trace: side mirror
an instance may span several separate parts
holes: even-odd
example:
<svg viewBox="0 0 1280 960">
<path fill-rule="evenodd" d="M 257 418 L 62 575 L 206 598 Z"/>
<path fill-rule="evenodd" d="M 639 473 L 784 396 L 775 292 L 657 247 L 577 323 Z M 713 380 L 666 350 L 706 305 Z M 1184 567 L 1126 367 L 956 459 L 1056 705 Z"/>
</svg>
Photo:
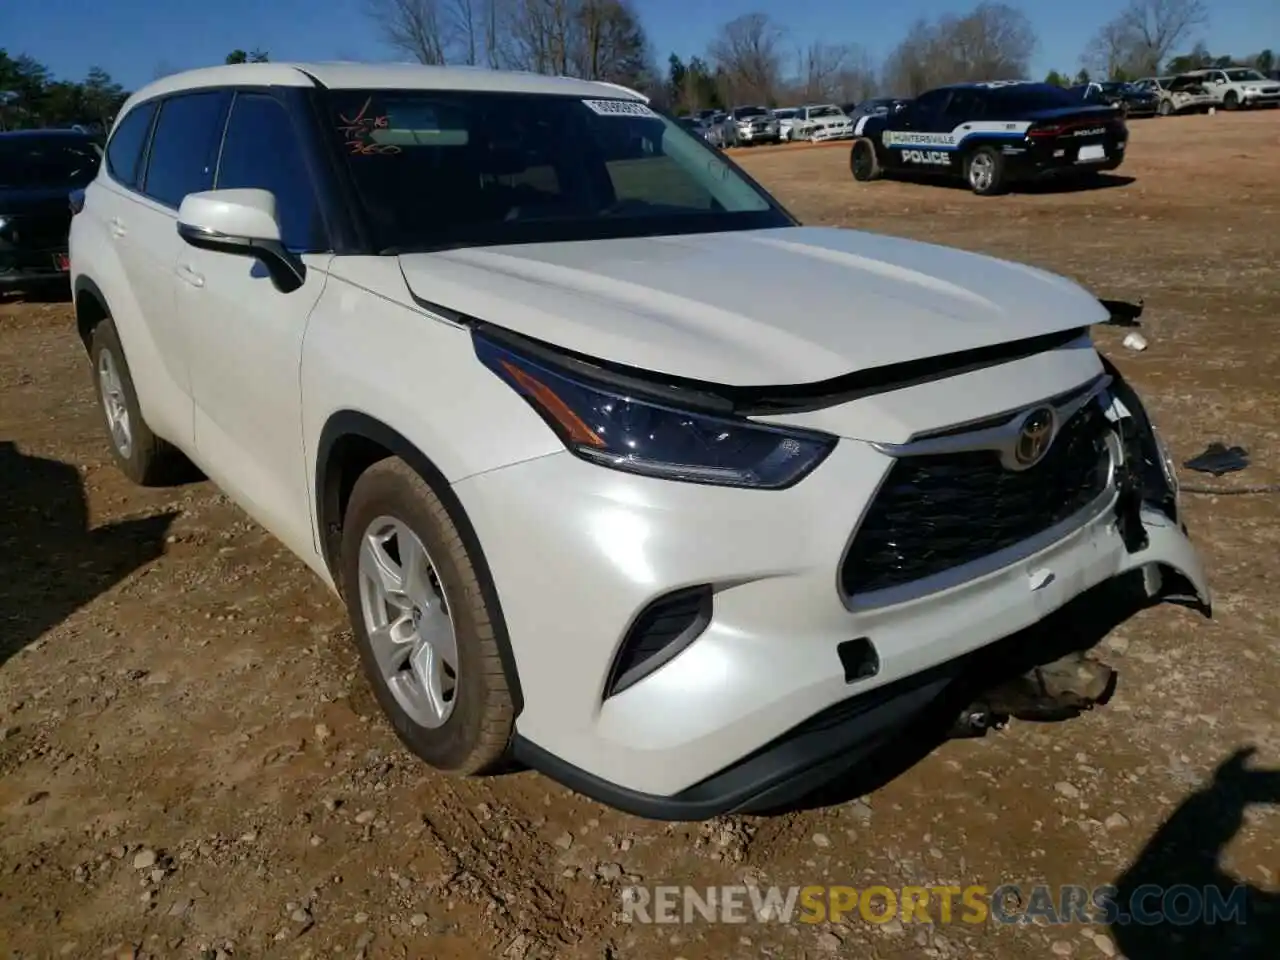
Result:
<svg viewBox="0 0 1280 960">
<path fill-rule="evenodd" d="M 198 248 L 260 260 L 267 269 L 275 286 L 286 294 L 298 288 L 305 282 L 305 267 L 301 260 L 283 246 L 274 195 L 263 189 L 224 189 L 187 194 L 179 207 L 177 230 L 185 242 Z"/>
</svg>

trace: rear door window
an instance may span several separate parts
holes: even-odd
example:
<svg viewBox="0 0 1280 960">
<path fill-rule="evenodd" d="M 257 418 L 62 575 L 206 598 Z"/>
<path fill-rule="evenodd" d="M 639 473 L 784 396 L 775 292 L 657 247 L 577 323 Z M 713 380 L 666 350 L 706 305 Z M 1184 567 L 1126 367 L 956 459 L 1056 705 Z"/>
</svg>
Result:
<svg viewBox="0 0 1280 960">
<path fill-rule="evenodd" d="M 107 170 L 111 177 L 120 184 L 132 188 L 137 186 L 142 160 L 156 107 L 155 101 L 140 105 L 129 111 L 119 122 L 111 134 L 106 153 Z"/>
<path fill-rule="evenodd" d="M 229 98 L 227 91 L 213 90 L 179 95 L 166 99 L 161 106 L 153 137 L 143 191 L 149 197 L 164 205 L 177 209 L 187 194 L 212 189 L 216 159 Z"/>
</svg>

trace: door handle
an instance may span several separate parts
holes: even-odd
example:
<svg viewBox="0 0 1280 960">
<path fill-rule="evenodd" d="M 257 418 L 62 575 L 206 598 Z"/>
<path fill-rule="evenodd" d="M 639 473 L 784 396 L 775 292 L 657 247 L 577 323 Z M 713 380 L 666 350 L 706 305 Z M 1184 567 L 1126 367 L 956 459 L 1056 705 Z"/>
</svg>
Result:
<svg viewBox="0 0 1280 960">
<path fill-rule="evenodd" d="M 175 273 L 183 280 L 193 286 L 198 288 L 203 286 L 205 282 L 205 277 L 186 264 L 178 264 L 175 269 Z"/>
<path fill-rule="evenodd" d="M 122 238 L 127 234 L 127 230 L 122 220 L 118 217 L 113 217 L 109 222 L 109 227 L 111 235 L 115 238 Z"/>
</svg>

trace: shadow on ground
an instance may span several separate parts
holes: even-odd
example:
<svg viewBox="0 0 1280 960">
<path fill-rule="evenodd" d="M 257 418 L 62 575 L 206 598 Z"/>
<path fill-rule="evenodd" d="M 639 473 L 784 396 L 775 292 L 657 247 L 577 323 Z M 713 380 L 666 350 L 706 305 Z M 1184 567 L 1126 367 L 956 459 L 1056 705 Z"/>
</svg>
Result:
<svg viewBox="0 0 1280 960">
<path fill-rule="evenodd" d="M 1271 960 L 1280 955 L 1280 893 L 1240 883 L 1222 869 L 1222 853 L 1242 826 L 1247 806 L 1280 804 L 1280 771 L 1246 767 L 1255 748 L 1244 748 L 1225 760 L 1205 787 L 1187 797 L 1155 833 L 1134 861 L 1115 883 L 1115 915 L 1109 927 L 1122 954 L 1130 960 L 1199 960 L 1203 958 L 1239 958 L 1243 960 Z"/>
<path fill-rule="evenodd" d="M 74 466 L 55 460 L 22 454 L 11 441 L 0 441 L 0 665 L 82 606 L 163 554 L 167 531 L 176 514 L 172 512 L 88 529 L 89 509 L 80 476 Z"/>
<path fill-rule="evenodd" d="M 1060 175 L 1032 181 L 1010 183 L 1007 192 L 1011 194 L 1042 195 L 1065 194 L 1103 190 L 1125 187 L 1137 181 L 1134 177 L 1108 173 L 1097 173 L 1078 177 Z M 921 185 L 934 185 L 967 192 L 971 189 L 965 179 L 931 177 L 926 174 L 913 174 L 909 171 L 893 171 L 892 180 Z"/>
<path fill-rule="evenodd" d="M 0 287 L 0 304 L 9 304 L 32 303 L 43 304 L 70 303 L 72 298 L 69 286 L 65 281 L 56 281 L 33 284 L 22 288 L 15 287 L 9 288 Z"/>
</svg>

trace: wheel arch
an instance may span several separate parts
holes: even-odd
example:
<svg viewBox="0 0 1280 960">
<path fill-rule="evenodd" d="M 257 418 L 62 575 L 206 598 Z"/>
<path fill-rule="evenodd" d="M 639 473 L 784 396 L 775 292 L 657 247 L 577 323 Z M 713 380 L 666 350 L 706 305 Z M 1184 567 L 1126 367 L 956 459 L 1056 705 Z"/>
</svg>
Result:
<svg viewBox="0 0 1280 960">
<path fill-rule="evenodd" d="M 519 716 L 524 705 L 515 659 L 495 583 L 483 549 L 462 504 L 444 474 L 428 456 L 394 428 L 368 414 L 353 410 L 340 410 L 331 415 L 320 432 L 315 459 L 315 486 L 316 520 L 321 556 L 339 592 L 344 590 L 339 559 L 345 509 L 356 480 L 373 464 L 392 456 L 402 459 L 428 484 L 440 499 L 460 535 L 475 569 L 484 599 L 491 612 L 495 636 L 515 715 Z"/>
<path fill-rule="evenodd" d="M 93 331 L 99 323 L 111 316 L 107 300 L 96 282 L 84 274 L 76 276 L 73 287 L 73 305 L 79 337 L 87 352 L 90 347 Z"/>
</svg>

